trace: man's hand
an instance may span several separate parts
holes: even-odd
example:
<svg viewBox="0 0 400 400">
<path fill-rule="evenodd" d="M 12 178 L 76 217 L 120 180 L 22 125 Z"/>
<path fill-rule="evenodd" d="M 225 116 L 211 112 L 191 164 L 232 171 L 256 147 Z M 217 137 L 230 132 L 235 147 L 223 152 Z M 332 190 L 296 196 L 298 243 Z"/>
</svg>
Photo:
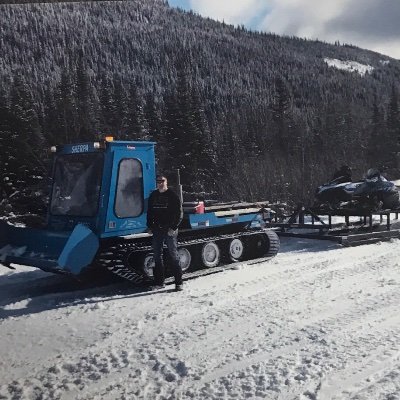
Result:
<svg viewBox="0 0 400 400">
<path fill-rule="evenodd" d="M 168 236 L 174 236 L 178 233 L 178 229 L 175 230 L 171 228 L 168 230 Z"/>
</svg>

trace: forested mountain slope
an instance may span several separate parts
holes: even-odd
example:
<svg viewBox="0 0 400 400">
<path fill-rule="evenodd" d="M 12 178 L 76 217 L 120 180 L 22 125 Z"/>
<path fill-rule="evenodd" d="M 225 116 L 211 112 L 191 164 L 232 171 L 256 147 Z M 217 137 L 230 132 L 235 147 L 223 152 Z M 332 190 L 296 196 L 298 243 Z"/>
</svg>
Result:
<svg viewBox="0 0 400 400">
<path fill-rule="evenodd" d="M 14 209 L 22 211 L 29 187 L 41 200 L 46 183 L 43 178 L 48 168 L 48 153 L 43 150 L 51 145 L 75 141 L 95 140 L 109 133 L 120 139 L 149 139 L 158 141 L 159 169 L 181 168 L 183 181 L 188 191 L 213 192 L 221 198 L 272 199 L 297 201 L 310 199 L 315 186 L 328 178 L 334 168 L 343 163 L 350 164 L 358 177 L 369 166 L 385 167 L 390 178 L 398 174 L 397 158 L 400 121 L 398 97 L 399 93 L 400 61 L 356 47 L 252 32 L 171 8 L 163 0 L 134 0 L 130 1 L 69 3 L 9 4 L 0 5 L 2 20 L 0 28 L 0 164 L 2 205 L 11 203 Z M 351 61 L 370 67 L 365 74 L 356 66 L 351 70 L 340 69 L 344 64 L 332 60 Z"/>
</svg>

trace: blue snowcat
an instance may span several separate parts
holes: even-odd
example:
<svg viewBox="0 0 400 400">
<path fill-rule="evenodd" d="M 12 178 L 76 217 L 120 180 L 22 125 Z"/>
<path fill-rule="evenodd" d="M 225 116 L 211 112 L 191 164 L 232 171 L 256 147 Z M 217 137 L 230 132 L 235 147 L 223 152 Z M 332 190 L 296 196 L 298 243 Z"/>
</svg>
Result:
<svg viewBox="0 0 400 400">
<path fill-rule="evenodd" d="M 115 141 L 110 139 L 99 142 L 74 144 L 53 147 L 54 157 L 51 192 L 46 227 L 42 229 L 15 226 L 0 220 L 0 263 L 11 268 L 13 264 L 36 267 L 49 272 L 69 274 L 78 278 L 82 275 L 106 269 L 135 283 L 151 281 L 154 262 L 151 245 L 151 234 L 147 233 L 146 219 L 147 203 L 150 194 L 155 188 L 155 142 Z M 272 216 L 265 202 L 249 203 L 237 202 L 213 204 L 205 207 L 203 202 L 184 202 L 184 219 L 180 227 L 178 242 L 180 262 L 185 273 L 201 269 L 210 269 L 244 260 L 275 256 L 279 249 L 279 238 L 273 230 L 265 228 L 265 222 Z"/>
</svg>

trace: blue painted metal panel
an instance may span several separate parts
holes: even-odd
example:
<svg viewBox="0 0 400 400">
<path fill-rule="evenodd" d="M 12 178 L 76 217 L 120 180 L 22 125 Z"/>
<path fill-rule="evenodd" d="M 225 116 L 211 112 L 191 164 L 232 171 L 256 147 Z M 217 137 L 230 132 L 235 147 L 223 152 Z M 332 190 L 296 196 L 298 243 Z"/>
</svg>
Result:
<svg viewBox="0 0 400 400">
<path fill-rule="evenodd" d="M 20 264 L 36 267 L 46 271 L 57 272 L 65 272 L 77 275 L 88 265 L 92 262 L 99 247 L 99 242 L 98 238 L 90 229 L 83 225 L 77 225 L 72 232 L 60 232 L 12 226 L 0 220 L 0 262 Z"/>
<path fill-rule="evenodd" d="M 96 152 L 100 152 L 105 151 L 99 147 L 95 147 L 95 143 L 99 143 L 97 142 L 84 142 L 86 143 L 71 144 L 67 144 L 60 146 L 57 147 L 58 151 L 58 154 L 74 154 L 83 153 Z"/>
<path fill-rule="evenodd" d="M 113 164 L 113 153 L 110 148 L 110 145 L 108 144 L 106 153 L 105 154 L 102 180 L 100 196 L 100 201 L 97 230 L 99 236 L 102 236 L 104 233 L 106 222 L 107 214 L 109 203 L 110 184 L 113 171 L 112 172 Z"/>
<path fill-rule="evenodd" d="M 79 224 L 74 229 L 63 249 L 58 259 L 58 265 L 67 271 L 77 275 L 82 272 L 83 269 L 91 263 L 95 256 L 99 247 L 99 241 L 96 235 L 88 228 Z"/>
<path fill-rule="evenodd" d="M 239 223 L 251 223 L 251 227 L 258 227 L 263 225 L 263 221 L 262 214 L 260 213 L 242 214 L 243 215 L 238 214 L 229 216 L 218 216 L 214 213 L 206 213 L 202 214 L 190 214 L 189 217 L 190 224 L 192 229 L 202 229 L 210 227 L 228 225 Z"/>
<path fill-rule="evenodd" d="M 42 266 L 56 265 L 56 261 L 63 249 L 71 233 L 72 232 L 57 232 L 53 231 L 13 226 L 8 224 L 0 220 L 0 261 L 8 263 L 18 263 L 38 267 L 44 269 Z"/>
<path fill-rule="evenodd" d="M 86 226 L 95 232 L 99 231 L 98 230 L 98 217 L 82 217 L 60 216 L 56 216 L 52 215 L 49 219 L 48 226 L 49 229 L 55 231 L 67 231 L 72 232 L 76 225 L 81 224 Z"/>
<path fill-rule="evenodd" d="M 108 182 L 104 187 L 104 193 L 109 193 L 107 208 L 104 224 L 104 229 L 100 237 L 110 237 L 144 232 L 147 228 L 146 222 L 146 218 L 148 198 L 150 194 L 155 188 L 155 167 L 154 142 L 128 142 L 116 141 L 109 143 L 110 155 L 112 159 L 112 172 Z M 139 161 L 142 167 L 143 179 L 143 202 L 144 206 L 143 211 L 140 215 L 136 216 L 120 218 L 116 213 L 115 209 L 116 195 L 116 188 L 118 177 L 118 171 L 120 162 L 127 159 L 134 159 Z"/>
</svg>

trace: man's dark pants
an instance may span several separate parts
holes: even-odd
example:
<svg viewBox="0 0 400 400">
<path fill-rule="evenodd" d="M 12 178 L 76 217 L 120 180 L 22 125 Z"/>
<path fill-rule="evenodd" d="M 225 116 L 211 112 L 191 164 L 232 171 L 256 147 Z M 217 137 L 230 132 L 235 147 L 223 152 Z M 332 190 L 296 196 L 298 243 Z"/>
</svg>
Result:
<svg viewBox="0 0 400 400">
<path fill-rule="evenodd" d="M 162 230 L 154 229 L 153 232 L 152 244 L 154 255 L 155 264 L 154 273 L 154 280 L 156 285 L 160 285 L 164 284 L 165 276 L 165 268 L 163 260 L 163 246 L 166 242 L 168 249 L 171 260 L 172 271 L 174 275 L 175 279 L 175 284 L 178 285 L 182 284 L 182 270 L 179 261 L 179 257 L 177 247 L 177 234 L 170 236 L 166 232 Z"/>
</svg>

